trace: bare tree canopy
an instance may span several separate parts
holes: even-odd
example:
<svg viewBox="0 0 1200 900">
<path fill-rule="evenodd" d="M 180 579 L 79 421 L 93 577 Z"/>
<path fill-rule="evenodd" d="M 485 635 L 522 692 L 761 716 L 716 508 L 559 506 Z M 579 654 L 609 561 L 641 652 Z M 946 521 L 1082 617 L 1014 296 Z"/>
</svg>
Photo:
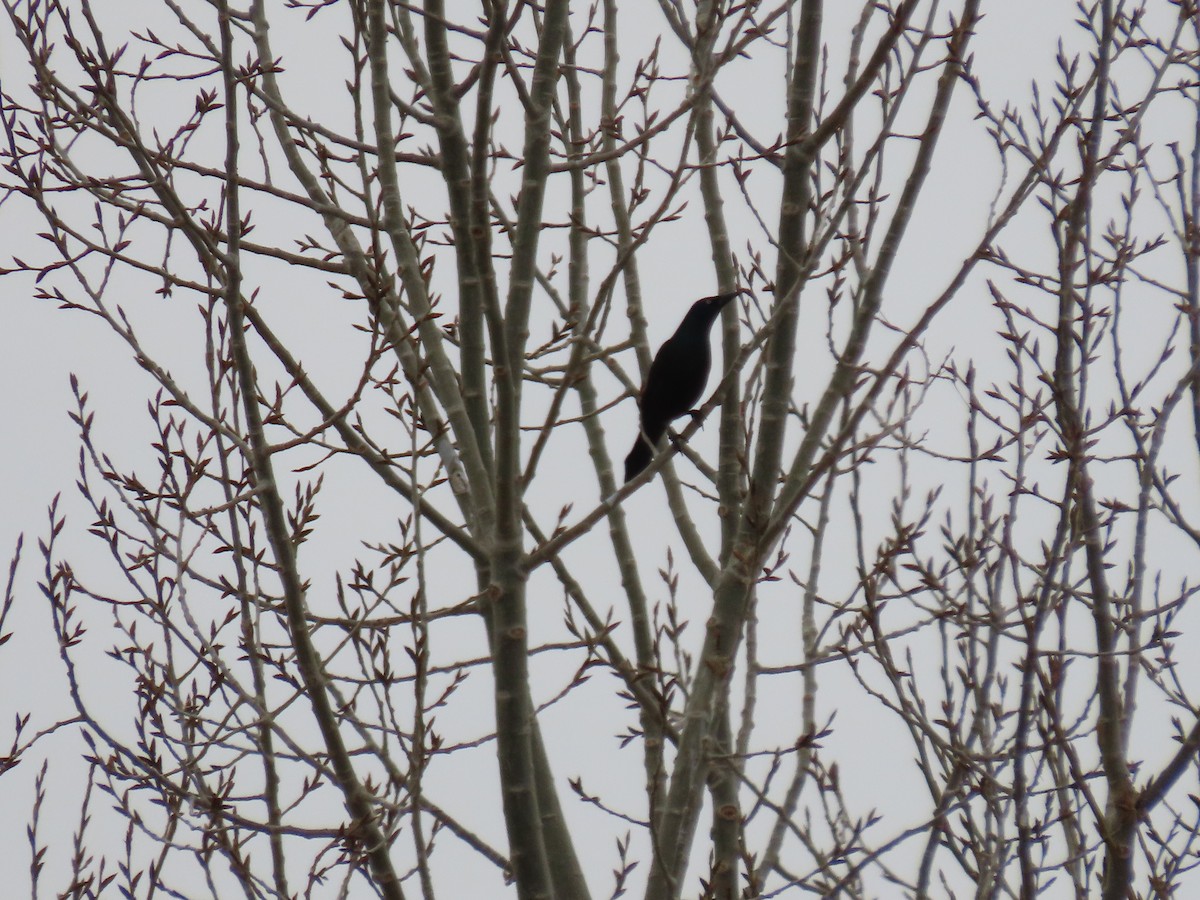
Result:
<svg viewBox="0 0 1200 900">
<path fill-rule="evenodd" d="M 55 323 L 90 336 L 69 368 L 77 471 L 50 471 L 49 522 L 20 521 L 1 612 L 3 857 L 17 896 L 109 897 L 647 897 L 1165 897 L 1200 892 L 1200 658 L 1182 650 L 1200 637 L 1200 266 L 1200 14 L 1191 0 L 1062 4 L 744 2 L 266 0 L 4 0 L 0 214 L 5 319 L 53 306 Z M 643 471 L 620 480 L 651 358 L 697 298 L 738 295 L 714 314 L 712 375 L 697 410 L 676 419 Z M 38 436 L 8 415 L 9 439 L 33 450 L 6 478 L 39 470 Z M 48 362 L 6 393 L 66 380 Z"/>
</svg>

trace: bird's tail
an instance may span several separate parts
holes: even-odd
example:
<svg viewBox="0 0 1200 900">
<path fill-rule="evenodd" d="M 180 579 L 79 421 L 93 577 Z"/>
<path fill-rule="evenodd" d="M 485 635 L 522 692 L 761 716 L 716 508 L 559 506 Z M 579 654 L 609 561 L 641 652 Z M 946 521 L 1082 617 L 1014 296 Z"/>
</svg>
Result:
<svg viewBox="0 0 1200 900">
<path fill-rule="evenodd" d="M 639 432 L 634 444 L 625 461 L 625 482 L 629 482 L 643 471 L 652 461 L 654 454 L 654 446 L 649 443 L 646 435 Z"/>
</svg>

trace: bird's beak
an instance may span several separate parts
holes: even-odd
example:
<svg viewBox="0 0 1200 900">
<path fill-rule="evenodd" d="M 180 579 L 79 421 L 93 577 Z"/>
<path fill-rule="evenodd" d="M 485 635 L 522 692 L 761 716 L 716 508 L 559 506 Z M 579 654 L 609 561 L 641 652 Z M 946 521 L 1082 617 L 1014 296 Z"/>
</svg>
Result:
<svg viewBox="0 0 1200 900">
<path fill-rule="evenodd" d="M 717 295 L 717 296 L 713 298 L 716 302 L 717 308 L 720 309 L 724 308 L 728 303 L 740 295 L 743 291 L 739 290 L 731 293 Z"/>
</svg>

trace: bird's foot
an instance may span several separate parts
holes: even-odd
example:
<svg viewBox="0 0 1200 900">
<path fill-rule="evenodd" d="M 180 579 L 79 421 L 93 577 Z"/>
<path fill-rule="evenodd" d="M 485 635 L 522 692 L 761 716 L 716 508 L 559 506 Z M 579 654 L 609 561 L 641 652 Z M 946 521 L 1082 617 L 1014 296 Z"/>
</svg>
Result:
<svg viewBox="0 0 1200 900">
<path fill-rule="evenodd" d="M 668 430 L 668 439 L 672 445 L 678 449 L 686 442 L 681 437 L 678 431 L 673 428 Z M 702 411 L 693 409 L 688 411 L 684 414 L 691 418 L 693 422 L 702 423 L 703 417 Z"/>
</svg>

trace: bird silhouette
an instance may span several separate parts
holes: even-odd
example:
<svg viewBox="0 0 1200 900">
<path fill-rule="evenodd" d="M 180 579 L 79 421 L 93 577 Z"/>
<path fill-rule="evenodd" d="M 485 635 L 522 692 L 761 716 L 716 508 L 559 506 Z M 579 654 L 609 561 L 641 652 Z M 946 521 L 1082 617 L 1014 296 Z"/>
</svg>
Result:
<svg viewBox="0 0 1200 900">
<path fill-rule="evenodd" d="M 640 396 L 640 431 L 625 461 L 625 482 L 632 480 L 648 466 L 670 422 L 690 412 L 702 395 L 711 369 L 711 359 L 709 335 L 713 323 L 723 307 L 740 293 L 734 292 L 701 299 L 692 305 L 674 334 L 660 347 L 651 364 Z"/>
</svg>

